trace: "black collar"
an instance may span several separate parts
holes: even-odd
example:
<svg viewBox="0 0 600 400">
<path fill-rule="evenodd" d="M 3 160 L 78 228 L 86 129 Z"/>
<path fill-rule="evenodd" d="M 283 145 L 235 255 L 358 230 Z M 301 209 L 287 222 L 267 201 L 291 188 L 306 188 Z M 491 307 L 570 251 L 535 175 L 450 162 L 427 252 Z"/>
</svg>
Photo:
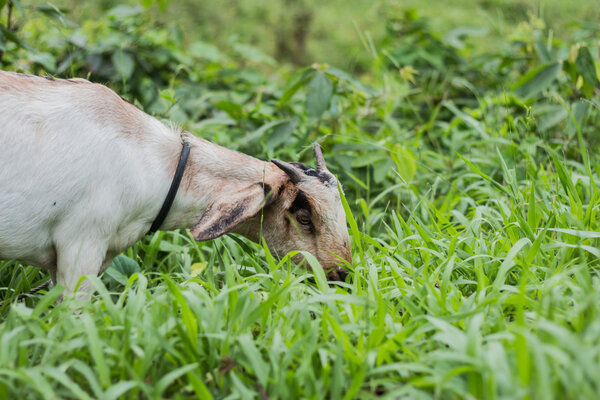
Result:
<svg viewBox="0 0 600 400">
<path fill-rule="evenodd" d="M 152 224 L 148 234 L 156 232 L 160 227 L 164 221 L 171 207 L 178 190 L 182 178 L 184 173 L 190 150 L 190 145 L 188 141 L 184 139 L 182 149 L 177 167 L 168 193 L 156 218 Z"/>
</svg>

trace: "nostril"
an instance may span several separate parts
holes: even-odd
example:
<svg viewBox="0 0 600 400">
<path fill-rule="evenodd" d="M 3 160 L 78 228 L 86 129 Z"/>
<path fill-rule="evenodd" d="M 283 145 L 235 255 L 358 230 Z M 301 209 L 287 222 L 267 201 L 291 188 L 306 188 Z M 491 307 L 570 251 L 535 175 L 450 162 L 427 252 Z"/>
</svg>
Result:
<svg viewBox="0 0 600 400">
<path fill-rule="evenodd" d="M 339 268 L 338 271 L 338 276 L 340 281 L 345 282 L 348 275 L 349 275 L 349 271 L 345 270 L 347 269 Z"/>
<path fill-rule="evenodd" d="M 330 281 L 334 281 L 345 282 L 347 275 L 348 277 L 349 271 L 340 267 L 336 267 L 331 269 L 329 273 L 327 275 L 327 279 Z"/>
</svg>

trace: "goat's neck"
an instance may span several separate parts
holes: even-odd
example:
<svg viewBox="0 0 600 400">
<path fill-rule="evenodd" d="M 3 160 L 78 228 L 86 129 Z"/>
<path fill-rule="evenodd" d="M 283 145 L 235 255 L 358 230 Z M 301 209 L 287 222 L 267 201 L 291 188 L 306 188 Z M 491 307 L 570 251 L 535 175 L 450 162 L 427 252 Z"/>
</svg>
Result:
<svg viewBox="0 0 600 400">
<path fill-rule="evenodd" d="M 207 207 L 218 197 L 258 182 L 268 183 L 273 175 L 273 165 L 239 152 L 228 149 L 203 139 L 191 136 L 189 139 L 191 146 L 189 158 L 179 190 L 174 203 L 162 227 L 163 230 L 179 228 L 190 228 L 197 223 Z M 174 171 L 177 161 L 169 163 Z M 173 157 L 178 158 L 179 152 Z"/>
</svg>

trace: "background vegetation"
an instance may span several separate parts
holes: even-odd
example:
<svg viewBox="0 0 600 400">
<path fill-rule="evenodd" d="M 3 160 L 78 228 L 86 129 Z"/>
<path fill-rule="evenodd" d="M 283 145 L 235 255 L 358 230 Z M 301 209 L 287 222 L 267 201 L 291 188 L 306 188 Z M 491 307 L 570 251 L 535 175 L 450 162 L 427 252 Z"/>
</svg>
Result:
<svg viewBox="0 0 600 400">
<path fill-rule="evenodd" d="M 157 118 L 175 120 L 192 133 L 263 159 L 271 157 L 312 163 L 311 142 L 321 142 L 329 165 L 344 184 L 354 252 L 354 270 L 347 282 L 329 287 L 318 270 L 314 275 L 286 260 L 274 260 L 264 248 L 234 236 L 196 244 L 187 232 L 160 232 L 147 237 L 118 258 L 102 277 L 92 280 L 97 293 L 90 303 L 69 299 L 55 306 L 56 289 L 9 302 L 49 278 L 44 271 L 13 261 L 0 263 L 0 334 L 0 398 L 444 398 L 598 398 L 600 391 L 600 249 L 598 171 L 600 9 L 596 0 L 564 2 L 558 0 L 340 1 L 285 0 L 280 2 L 238 1 L 98 1 L 92 5 L 66 0 L 53 5 L 0 0 L 0 65 L 3 69 L 64 77 L 77 76 L 106 84 Z"/>
</svg>

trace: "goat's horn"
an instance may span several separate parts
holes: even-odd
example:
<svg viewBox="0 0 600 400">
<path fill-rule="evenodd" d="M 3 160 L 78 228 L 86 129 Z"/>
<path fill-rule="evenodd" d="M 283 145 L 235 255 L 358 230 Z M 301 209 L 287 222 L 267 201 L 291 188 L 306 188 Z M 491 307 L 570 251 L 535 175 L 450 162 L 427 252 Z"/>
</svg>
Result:
<svg viewBox="0 0 600 400">
<path fill-rule="evenodd" d="M 314 151 L 315 153 L 317 170 L 320 171 L 327 171 L 326 163 L 324 159 L 320 145 L 316 142 L 314 145 Z"/>
<path fill-rule="evenodd" d="M 271 162 L 272 162 L 289 176 L 290 180 L 295 184 L 299 183 L 301 180 L 301 176 L 299 172 L 291 165 L 290 164 L 276 159 L 272 159 Z"/>
</svg>

